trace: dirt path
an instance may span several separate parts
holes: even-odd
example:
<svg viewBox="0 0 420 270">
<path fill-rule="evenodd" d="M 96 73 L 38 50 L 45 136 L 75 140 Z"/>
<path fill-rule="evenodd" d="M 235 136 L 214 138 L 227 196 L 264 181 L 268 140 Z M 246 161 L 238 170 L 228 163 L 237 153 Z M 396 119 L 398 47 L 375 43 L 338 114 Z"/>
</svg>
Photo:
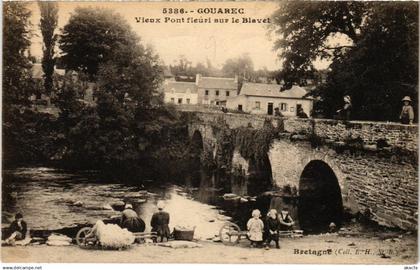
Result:
<svg viewBox="0 0 420 270">
<path fill-rule="evenodd" d="M 413 264 L 417 262 L 417 236 L 405 236 L 395 242 L 382 240 L 377 238 L 344 237 L 333 235 L 320 235 L 316 236 L 308 236 L 298 239 L 282 239 L 281 249 L 272 249 L 268 250 L 248 248 L 246 240 L 238 246 L 226 246 L 220 243 L 200 242 L 204 247 L 199 248 L 177 249 L 151 245 L 137 245 L 128 250 L 122 251 L 84 250 L 76 246 L 58 247 L 45 246 L 7 247 L 2 247 L 2 262 L 9 262 L 68 263 L 72 262 L 83 263 L 107 263 L 111 262 L 130 263 L 306 263 L 328 263 L 371 264 Z M 331 254 L 314 255 L 309 253 L 314 251 L 327 253 L 331 248 Z M 380 250 L 384 251 L 389 258 L 381 258 Z"/>
</svg>

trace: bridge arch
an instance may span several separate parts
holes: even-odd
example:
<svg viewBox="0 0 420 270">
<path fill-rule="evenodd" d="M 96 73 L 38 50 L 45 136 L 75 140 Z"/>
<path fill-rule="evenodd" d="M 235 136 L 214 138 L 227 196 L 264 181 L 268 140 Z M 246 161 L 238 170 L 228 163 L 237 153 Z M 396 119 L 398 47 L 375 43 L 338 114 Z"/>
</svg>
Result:
<svg viewBox="0 0 420 270">
<path fill-rule="evenodd" d="M 346 181 L 347 177 L 339 163 L 337 163 L 334 157 L 336 153 L 332 150 L 326 147 L 324 148 L 312 148 L 309 143 L 302 142 L 299 144 L 289 142 L 291 141 L 281 140 L 275 140 L 268 154 L 272 169 L 273 185 L 279 188 L 286 186 L 289 186 L 298 188 L 300 178 L 307 164 L 314 160 L 321 160 L 329 166 L 336 176 L 343 196 L 346 197 L 348 192 L 347 183 Z"/>
<path fill-rule="evenodd" d="M 341 224 L 343 216 L 343 204 L 341 192 L 338 179 L 333 170 L 328 164 L 321 160 L 311 160 L 304 168 L 299 180 L 299 187 L 298 216 L 300 227 L 305 231 L 311 233 L 326 232 L 330 223 L 333 222 L 339 227 Z"/>
</svg>

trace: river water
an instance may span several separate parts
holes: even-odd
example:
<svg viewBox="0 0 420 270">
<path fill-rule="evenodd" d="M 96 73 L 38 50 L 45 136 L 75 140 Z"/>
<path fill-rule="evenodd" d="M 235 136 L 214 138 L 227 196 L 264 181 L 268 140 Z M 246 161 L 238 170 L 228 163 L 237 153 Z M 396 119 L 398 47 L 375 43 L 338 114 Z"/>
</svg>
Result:
<svg viewBox="0 0 420 270">
<path fill-rule="evenodd" d="M 265 198 L 248 197 L 247 183 L 242 180 L 227 180 L 220 177 L 210 176 L 202 172 L 194 177 L 190 176 L 171 183 L 160 184 L 152 180 L 139 181 L 139 184 L 121 184 L 125 181 L 111 181 L 104 178 L 94 171 L 83 171 L 71 172 L 53 168 L 33 167 L 31 168 L 20 168 L 3 171 L 2 192 L 2 227 L 11 222 L 15 213 L 20 212 L 24 215 L 24 219 L 31 230 L 55 230 L 80 226 L 84 224 L 92 224 L 99 219 L 104 219 L 120 215 L 121 206 L 126 202 L 133 204 L 134 209 L 146 223 L 146 231 L 150 230 L 150 220 L 153 213 L 157 211 L 156 204 L 158 200 L 165 200 L 165 210 L 171 214 L 170 228 L 177 226 L 195 227 L 195 237 L 203 240 L 214 237 L 225 222 L 230 220 L 238 224 L 243 230 L 253 208 L 259 208 L 264 213 L 271 202 Z M 226 200 L 222 196 L 227 193 L 233 193 L 244 196 L 242 199 Z"/>
</svg>

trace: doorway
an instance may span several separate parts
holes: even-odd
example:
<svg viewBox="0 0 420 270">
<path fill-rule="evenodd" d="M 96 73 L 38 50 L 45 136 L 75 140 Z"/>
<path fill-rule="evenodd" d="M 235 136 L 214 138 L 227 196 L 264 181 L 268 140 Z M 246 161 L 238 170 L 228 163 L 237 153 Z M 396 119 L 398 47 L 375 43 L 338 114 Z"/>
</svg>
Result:
<svg viewBox="0 0 420 270">
<path fill-rule="evenodd" d="M 273 115 L 273 103 L 269 102 L 268 104 L 267 111 L 268 116 L 269 115 Z"/>
<path fill-rule="evenodd" d="M 297 104 L 296 107 L 296 113 L 300 112 L 300 109 L 302 109 L 302 105 L 301 104 Z"/>
</svg>

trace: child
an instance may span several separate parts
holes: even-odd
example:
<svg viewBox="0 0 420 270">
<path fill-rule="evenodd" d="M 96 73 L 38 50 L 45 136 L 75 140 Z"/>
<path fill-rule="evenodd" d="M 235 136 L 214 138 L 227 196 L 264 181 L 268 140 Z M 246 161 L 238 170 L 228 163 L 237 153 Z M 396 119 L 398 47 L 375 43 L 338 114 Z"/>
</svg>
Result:
<svg viewBox="0 0 420 270">
<path fill-rule="evenodd" d="M 260 243 L 262 242 L 263 238 L 262 239 L 263 233 L 264 225 L 260 218 L 261 215 L 259 210 L 255 208 L 252 212 L 252 217 L 247 223 L 248 235 L 251 242 L 251 247 L 255 247 Z"/>
<path fill-rule="evenodd" d="M 413 123 L 414 115 L 413 107 L 409 104 L 411 103 L 411 99 L 409 96 L 405 96 L 402 100 L 404 104 L 402 108 L 402 110 L 400 114 L 400 119 L 402 124 L 409 124 L 411 125 Z"/>
<path fill-rule="evenodd" d="M 267 236 L 266 243 L 265 247 L 268 251 L 271 241 L 274 241 L 276 245 L 277 250 L 278 249 L 280 248 L 279 243 L 279 234 L 278 232 L 280 228 L 280 222 L 278 218 L 277 210 L 276 209 L 272 209 L 268 212 L 267 216 L 266 223 L 265 229 L 266 227 L 266 238 Z"/>
<path fill-rule="evenodd" d="M 289 213 L 287 208 L 283 208 L 280 213 L 279 218 L 280 216 L 279 222 L 280 220 L 280 230 L 283 231 L 288 231 L 293 230 L 293 226 L 295 223 Z"/>
</svg>

